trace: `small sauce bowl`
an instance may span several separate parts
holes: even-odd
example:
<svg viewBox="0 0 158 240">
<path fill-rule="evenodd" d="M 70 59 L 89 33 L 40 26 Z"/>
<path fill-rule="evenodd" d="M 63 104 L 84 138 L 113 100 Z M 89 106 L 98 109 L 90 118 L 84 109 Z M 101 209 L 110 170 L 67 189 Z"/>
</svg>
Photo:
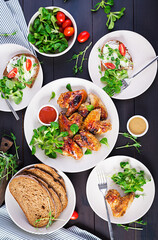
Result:
<svg viewBox="0 0 158 240">
<path fill-rule="evenodd" d="M 135 115 L 133 116 L 128 120 L 127 125 L 127 129 L 129 133 L 133 136 L 137 137 L 141 137 L 145 135 L 147 132 L 149 128 L 149 125 L 147 119 L 140 115 Z"/>
<path fill-rule="evenodd" d="M 48 126 L 52 125 L 49 123 L 53 122 L 56 122 L 58 119 L 58 112 L 56 108 L 52 105 L 47 104 L 45 105 L 44 105 L 39 109 L 37 117 L 39 121 L 42 125 Z"/>
</svg>

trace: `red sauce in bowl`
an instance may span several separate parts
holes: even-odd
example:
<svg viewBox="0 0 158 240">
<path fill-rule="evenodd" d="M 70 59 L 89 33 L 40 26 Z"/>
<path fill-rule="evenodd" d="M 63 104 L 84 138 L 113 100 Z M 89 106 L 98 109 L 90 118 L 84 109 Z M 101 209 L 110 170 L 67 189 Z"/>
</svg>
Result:
<svg viewBox="0 0 158 240">
<path fill-rule="evenodd" d="M 57 116 L 57 112 L 56 111 L 53 107 L 50 106 L 46 106 L 42 108 L 39 113 L 39 117 L 40 121 L 46 124 L 50 124 L 50 123 L 55 121 Z"/>
</svg>

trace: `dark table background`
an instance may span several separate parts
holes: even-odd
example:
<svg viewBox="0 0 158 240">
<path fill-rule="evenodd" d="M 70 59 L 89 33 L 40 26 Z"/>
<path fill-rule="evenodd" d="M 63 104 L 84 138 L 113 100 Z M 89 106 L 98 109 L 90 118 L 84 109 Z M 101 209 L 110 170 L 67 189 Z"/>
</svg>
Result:
<svg viewBox="0 0 158 240">
<path fill-rule="evenodd" d="M 44 74 L 44 85 L 58 78 L 73 76 L 72 68 L 74 63 L 72 62 L 67 63 L 66 61 L 71 58 L 74 53 L 77 53 L 85 48 L 90 41 L 94 44 L 104 35 L 109 32 L 106 26 L 106 16 L 103 10 L 93 13 L 89 10 L 100 0 L 68 0 L 65 4 L 63 0 L 19 0 L 28 23 L 33 14 L 42 6 L 58 6 L 64 8 L 73 15 L 77 23 L 78 29 L 78 33 L 84 30 L 90 31 L 90 38 L 85 44 L 80 44 L 76 42 L 72 49 L 66 54 L 60 57 L 54 58 L 48 58 L 38 54 L 38 59 L 42 62 L 42 66 Z M 123 101 L 113 100 L 118 110 L 120 121 L 120 132 L 126 131 L 126 122 L 133 114 L 140 114 L 146 117 L 149 122 L 149 132 L 143 137 L 139 139 L 142 145 L 141 154 L 137 153 L 135 149 L 126 149 L 118 150 L 114 149 L 109 156 L 118 155 L 126 155 L 134 157 L 142 162 L 151 172 L 154 178 L 156 185 L 158 191 L 158 162 L 158 149 L 157 145 L 158 141 L 158 111 L 157 107 L 158 103 L 158 75 L 151 87 L 143 94 L 135 99 Z M 157 52 L 158 46 L 157 22 L 158 18 L 157 12 L 158 8 L 158 0 L 114 0 L 115 4 L 113 10 L 119 10 L 123 7 L 126 7 L 125 15 L 115 24 L 114 30 L 131 30 L 141 34 L 151 43 Z M 67 174 L 71 180 L 75 188 L 77 197 L 76 209 L 79 214 L 79 218 L 74 221 L 69 221 L 65 227 L 75 225 L 89 231 L 102 239 L 109 239 L 108 227 L 107 223 L 100 218 L 93 212 L 88 203 L 86 196 L 86 181 L 91 170 L 79 173 Z M 39 162 L 37 158 L 31 155 L 31 152 L 25 140 L 23 128 L 25 109 L 18 112 L 21 121 L 16 121 L 11 113 L 0 112 L 0 132 L 1 136 L 5 132 L 13 132 L 17 138 L 17 142 L 20 147 L 19 152 L 21 161 L 23 166 Z M 129 230 L 128 232 L 114 224 L 113 227 L 115 239 L 122 240 L 154 240 L 158 239 L 158 206 L 157 208 L 158 197 L 156 193 L 154 202 L 147 214 L 142 219 L 148 223 L 142 231 Z M 87 68 L 87 62 L 84 62 L 84 72 L 77 75 L 80 77 L 90 80 Z M 120 136 L 115 146 L 119 146 L 127 142 L 127 140 Z M 90 48 L 87 53 L 89 55 Z"/>
</svg>

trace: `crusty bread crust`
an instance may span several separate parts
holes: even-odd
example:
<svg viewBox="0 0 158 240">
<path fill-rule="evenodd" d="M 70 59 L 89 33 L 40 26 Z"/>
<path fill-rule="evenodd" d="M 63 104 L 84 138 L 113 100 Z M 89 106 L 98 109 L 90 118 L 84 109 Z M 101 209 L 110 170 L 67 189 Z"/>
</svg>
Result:
<svg viewBox="0 0 158 240">
<path fill-rule="evenodd" d="M 33 81 L 31 82 L 33 83 L 29 84 L 26 83 L 24 84 L 30 88 L 32 88 L 32 86 L 33 86 L 36 79 L 38 75 L 40 67 L 38 59 L 33 55 L 28 53 L 24 53 L 22 54 L 18 54 L 12 57 L 12 58 L 17 57 L 21 57 L 23 55 L 27 57 L 29 57 L 34 58 L 35 62 L 37 65 L 36 64 L 36 69 L 35 73 L 31 78 L 29 81 Z M 8 76 L 7 66 L 6 66 L 6 67 L 3 73 L 3 76 Z M 18 80 L 15 76 L 12 80 L 18 81 Z M 10 61 L 9 60 L 8 64 L 6 64 L 8 65 Z"/>
<path fill-rule="evenodd" d="M 118 40 L 110 40 L 104 44 L 101 49 L 101 53 L 103 53 L 103 49 L 106 44 L 108 44 L 108 42 L 112 41 L 116 41 L 114 42 L 121 44 L 122 42 Z M 103 63 L 101 59 L 101 70 L 102 72 L 106 70 L 106 68 Z M 130 58 L 129 60 L 133 63 L 133 61 L 131 56 L 128 51 L 127 47 L 125 45 L 126 49 L 126 52 L 129 54 Z M 127 70 L 130 68 L 121 67 L 120 70 L 124 70 L 123 69 Z M 132 66 L 131 64 L 130 69 L 133 70 L 133 65 Z"/>
</svg>

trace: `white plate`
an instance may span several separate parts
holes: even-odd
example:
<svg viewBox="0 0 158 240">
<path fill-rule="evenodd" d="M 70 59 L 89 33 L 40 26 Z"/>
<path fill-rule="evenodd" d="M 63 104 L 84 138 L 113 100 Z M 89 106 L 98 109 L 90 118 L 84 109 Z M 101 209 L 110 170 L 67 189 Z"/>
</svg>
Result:
<svg viewBox="0 0 158 240">
<path fill-rule="evenodd" d="M 27 143 L 29 144 L 33 135 L 33 129 L 34 129 L 40 126 L 40 124 L 37 118 L 37 114 L 39 109 L 42 105 L 47 104 L 51 96 L 53 90 L 57 96 L 48 103 L 54 105 L 59 112 L 62 110 L 57 103 L 57 100 L 60 94 L 68 91 L 65 86 L 69 83 L 71 84 L 72 90 L 85 89 L 88 94 L 92 92 L 98 95 L 101 99 L 107 108 L 108 114 L 112 124 L 112 130 L 106 133 L 101 135 L 100 138 L 107 137 L 108 141 L 110 147 L 109 148 L 104 145 L 103 144 L 101 148 L 98 152 L 94 152 L 89 155 L 84 155 L 80 160 L 76 160 L 71 157 L 64 156 L 60 155 L 55 159 L 51 159 L 47 157 L 41 149 L 37 149 L 35 156 L 41 161 L 49 166 L 53 166 L 65 172 L 80 172 L 91 168 L 95 166 L 99 162 L 108 156 L 112 150 L 116 142 L 118 136 L 119 126 L 119 121 L 117 111 L 114 104 L 109 96 L 100 88 L 91 82 L 83 79 L 72 77 L 74 78 L 65 78 L 54 81 L 44 86 L 36 95 L 32 100 L 27 109 L 25 114 L 24 125 L 24 130 Z"/>
<path fill-rule="evenodd" d="M 20 45 L 14 44 L 0 44 L 0 62 L 1 60 L 0 69 L 0 79 L 3 78 L 3 74 L 4 70 L 5 69 L 8 62 L 14 56 L 18 54 L 24 53 L 28 53 L 33 54 L 28 49 Z M 33 97 L 40 89 L 42 85 L 43 81 L 43 74 L 42 69 L 40 64 L 40 68 L 39 73 L 35 82 L 32 88 L 31 89 L 27 87 L 23 90 L 23 98 L 20 104 L 15 104 L 14 101 L 10 100 L 11 103 L 13 107 L 16 111 L 21 110 L 28 106 L 28 105 Z M 7 105 L 4 99 L 1 98 L 1 95 L 0 98 L 0 109 L 1 111 L 10 112 L 10 110 Z"/>
<path fill-rule="evenodd" d="M 61 171 L 56 169 L 58 172 L 63 178 L 65 182 L 67 193 L 68 200 L 68 204 L 66 208 L 64 210 L 59 217 L 60 220 L 55 221 L 49 228 L 44 227 L 40 228 L 36 228 L 30 225 L 25 216 L 25 215 L 17 202 L 12 195 L 9 190 L 9 184 L 8 184 L 5 195 L 5 201 L 7 210 L 10 216 L 14 223 L 22 229 L 30 233 L 39 234 L 44 234 L 51 233 L 63 227 L 69 220 L 72 215 L 75 208 L 76 202 L 76 197 L 74 188 L 71 182 L 67 176 L 62 172 Z M 23 170 L 32 166 L 34 166 L 34 164 L 26 167 L 22 169 L 14 175 L 14 177 Z"/>
<path fill-rule="evenodd" d="M 106 85 L 99 80 L 101 76 L 99 72 L 98 67 L 100 64 L 100 59 L 98 56 L 98 48 L 103 46 L 103 44 L 110 40 L 118 40 L 124 43 L 132 57 L 134 64 L 134 68 L 132 72 L 132 74 L 136 73 L 154 58 L 155 58 L 156 54 L 152 46 L 151 45 L 144 37 L 137 33 L 130 31 L 125 30 L 121 30 L 119 31 L 115 31 L 107 34 L 100 39 L 98 41 L 94 46 L 90 53 L 88 65 L 89 73 L 92 80 L 95 84 L 102 88 Z M 134 98 L 142 94 L 143 93 L 150 87 L 154 80 L 156 75 L 157 69 L 157 61 L 155 61 L 155 62 L 133 79 L 129 87 L 124 90 L 119 94 L 113 96 L 113 98 L 122 100 Z"/>
<path fill-rule="evenodd" d="M 150 208 L 153 202 L 155 194 L 155 186 L 153 178 L 151 174 L 147 168 L 139 161 L 133 158 L 126 156 L 115 156 L 108 158 L 104 161 L 100 162 L 91 172 L 87 181 L 86 192 L 88 201 L 91 207 L 96 214 L 103 219 L 107 221 L 107 215 L 106 213 L 104 200 L 101 192 L 99 191 L 97 181 L 97 169 L 103 169 L 103 170 L 107 176 L 108 189 L 115 189 L 119 191 L 121 195 L 122 196 L 123 196 L 123 192 L 120 187 L 113 182 L 113 180 L 111 180 L 111 176 L 121 170 L 122 170 L 120 166 L 120 162 L 124 161 L 128 161 L 130 163 L 131 167 L 136 168 L 138 171 L 143 170 L 147 176 L 151 177 L 151 181 L 144 185 L 143 187 L 145 196 L 140 196 L 139 198 L 135 198 L 131 205 L 127 210 L 124 216 L 117 218 L 113 217 L 111 209 L 109 205 L 108 206 L 110 217 L 112 223 L 121 224 L 126 224 L 135 221 L 143 216 Z"/>
</svg>

